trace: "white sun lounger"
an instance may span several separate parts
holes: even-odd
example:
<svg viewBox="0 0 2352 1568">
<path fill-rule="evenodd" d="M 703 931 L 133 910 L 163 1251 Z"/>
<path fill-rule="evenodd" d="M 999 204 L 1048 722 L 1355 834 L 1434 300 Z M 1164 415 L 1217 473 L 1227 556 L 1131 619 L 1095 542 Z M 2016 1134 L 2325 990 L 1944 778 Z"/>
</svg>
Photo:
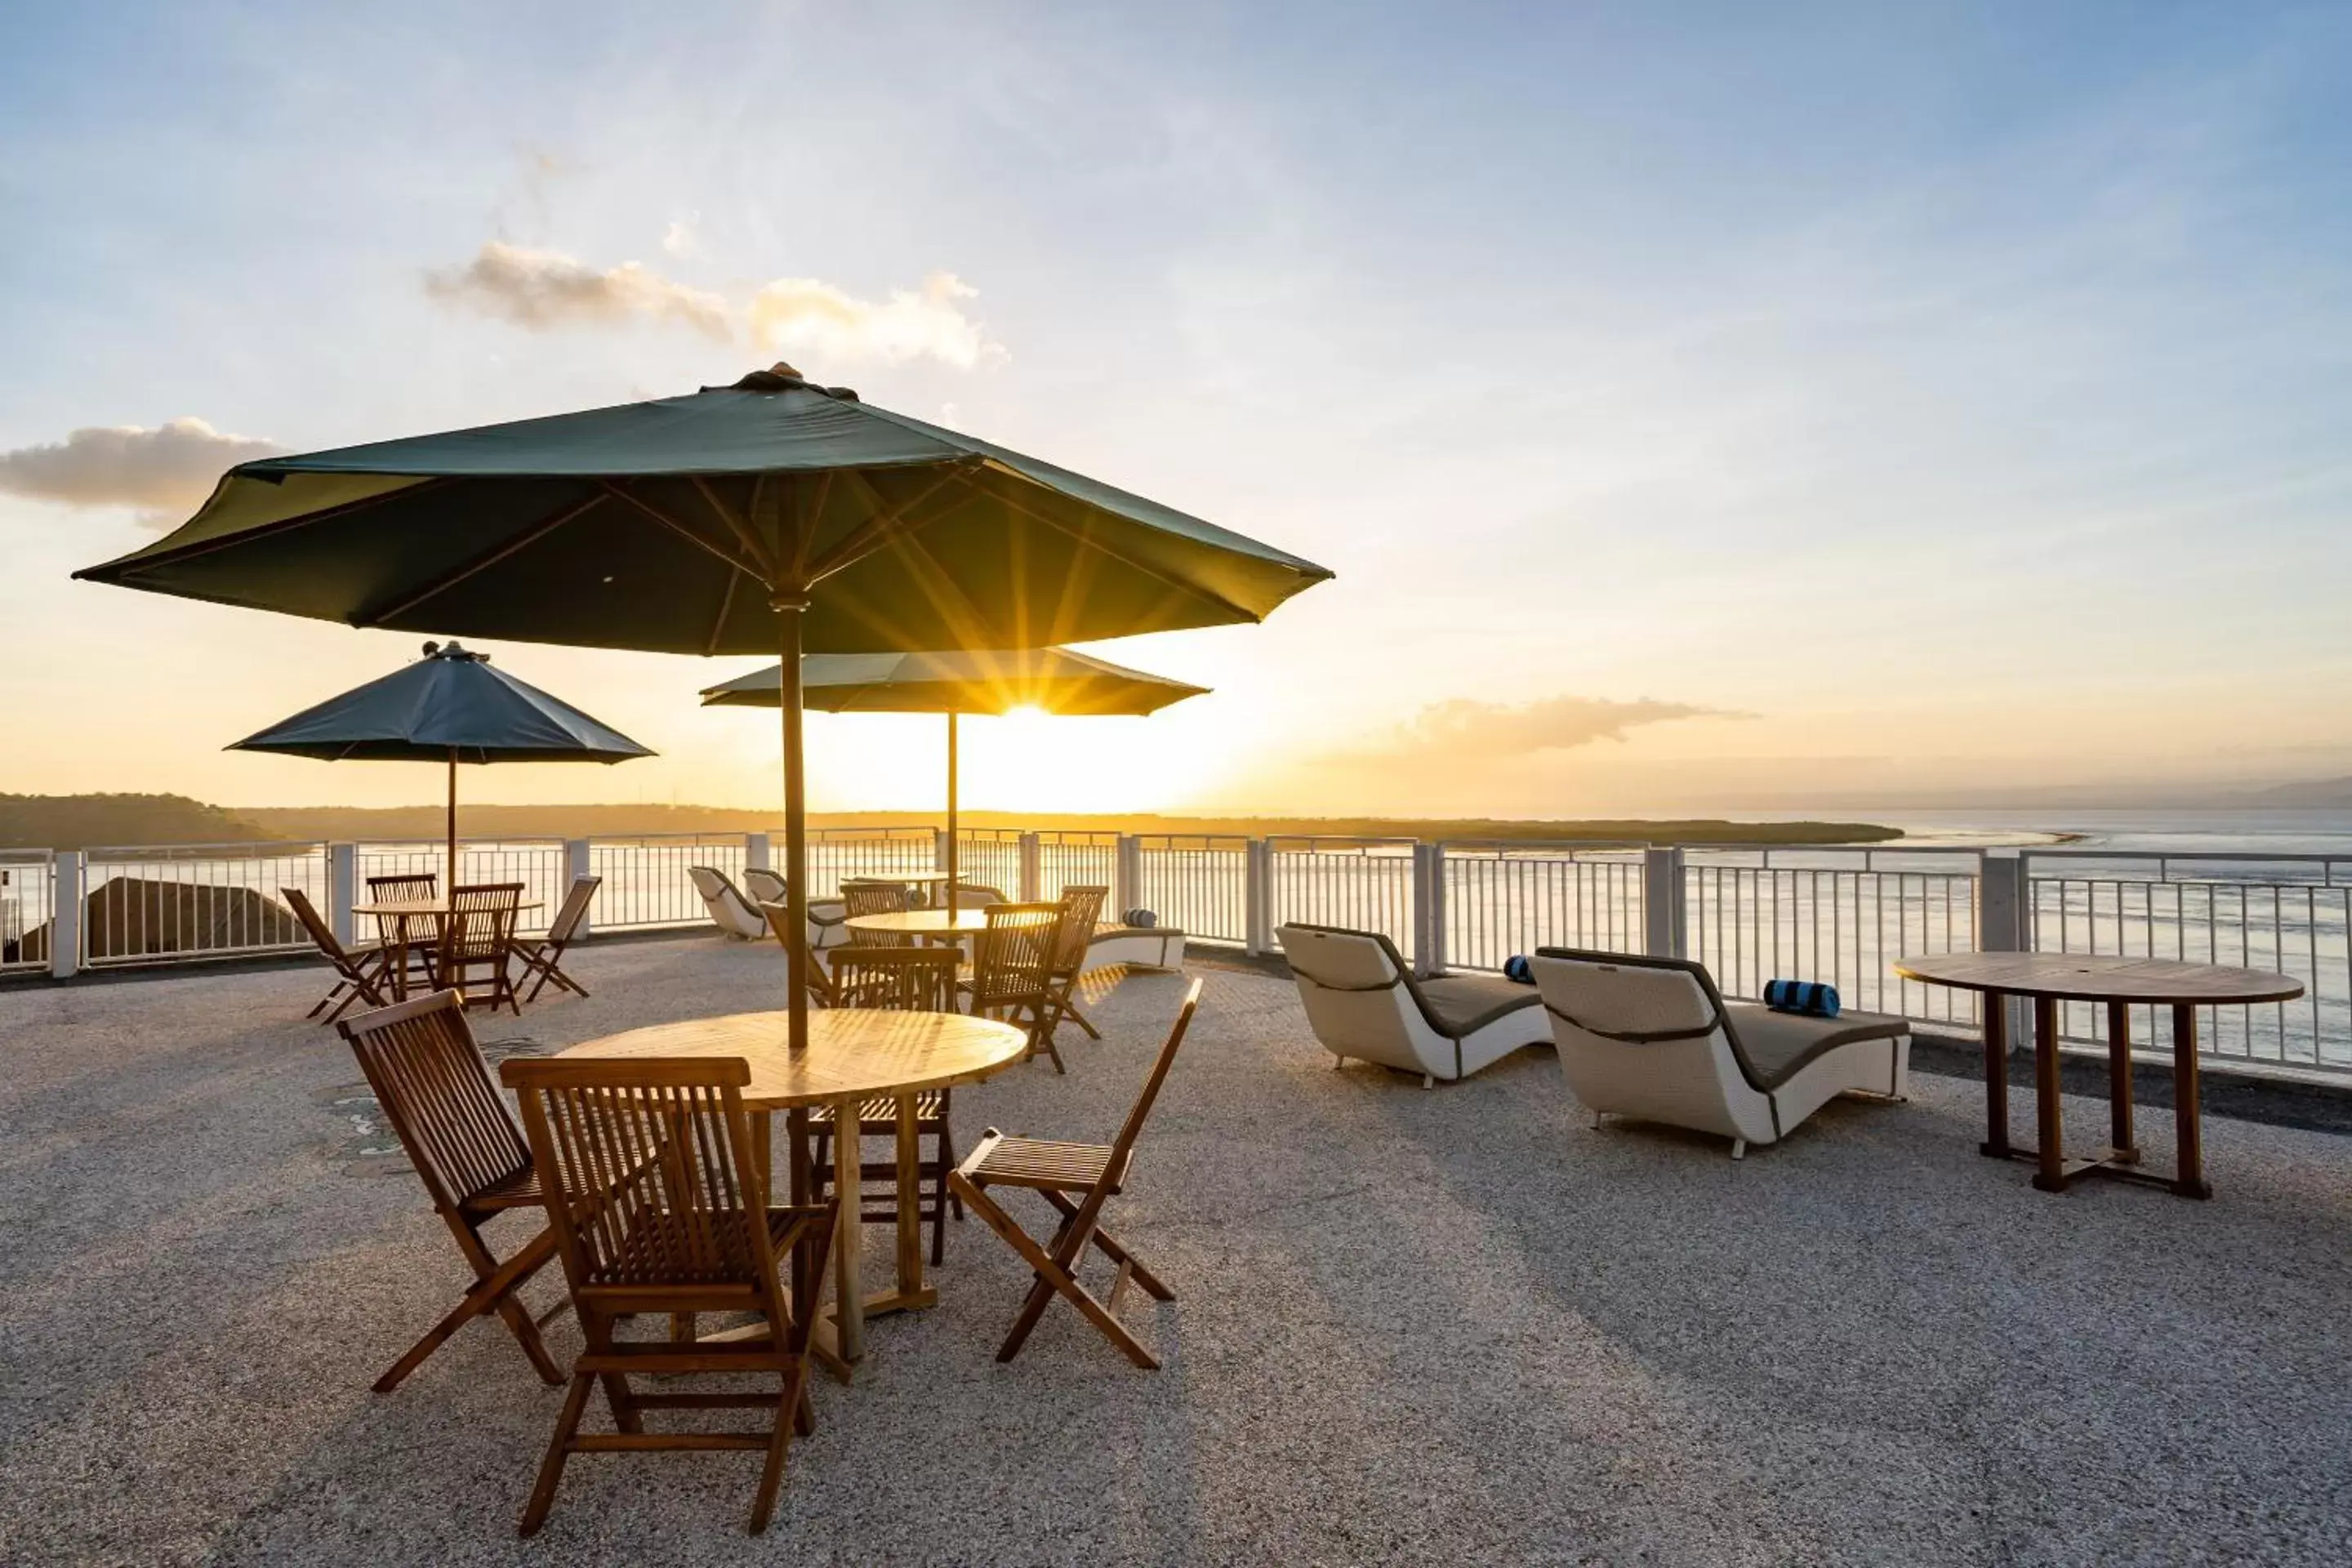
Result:
<svg viewBox="0 0 2352 1568">
<path fill-rule="evenodd" d="M 1469 1077 L 1524 1046 L 1549 1042 L 1550 1028 L 1533 989 L 1494 976 L 1454 975 L 1418 981 L 1385 934 L 1296 923 L 1283 925 L 1277 931 L 1314 1033 L 1342 1067 L 1351 1058 L 1423 1075 L 1423 1087 Z"/>
<path fill-rule="evenodd" d="M 1544 948 L 1530 960 L 1563 1072 L 1575 1097 L 1597 1114 L 1612 1113 L 1729 1137 L 1736 1160 L 1750 1142 L 1767 1145 L 1785 1137 L 1829 1100 L 1847 1092 L 1900 1100 L 1906 1095 L 1910 1025 L 1902 1018 L 1852 1011 L 1830 1019 L 1775 1012 L 1754 1003 L 1725 1002 L 1704 965 L 1682 960 Z"/>
</svg>

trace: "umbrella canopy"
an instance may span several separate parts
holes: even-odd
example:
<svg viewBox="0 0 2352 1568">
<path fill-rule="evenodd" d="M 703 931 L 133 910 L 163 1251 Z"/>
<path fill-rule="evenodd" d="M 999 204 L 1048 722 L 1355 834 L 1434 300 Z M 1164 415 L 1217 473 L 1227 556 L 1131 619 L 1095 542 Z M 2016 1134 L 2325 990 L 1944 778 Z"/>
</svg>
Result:
<svg viewBox="0 0 2352 1568">
<path fill-rule="evenodd" d="M 900 655 L 814 655 L 802 660 L 803 708 L 826 711 L 944 712 L 948 721 L 947 834 L 949 908 L 954 907 L 958 868 L 958 810 L 957 718 L 963 713 L 1003 714 L 1025 706 L 1065 716 L 1147 715 L 1208 689 L 1142 672 L 1068 649 L 926 652 Z M 782 703 L 782 668 L 778 665 L 702 690 L 703 704 L 775 707 Z"/>
<path fill-rule="evenodd" d="M 1129 668 L 1073 650 L 1051 647 L 1025 650 L 921 652 L 899 655 L 813 655 L 802 661 L 803 707 L 828 712 L 861 711 L 1003 714 L 1026 706 L 1062 715 L 1146 715 L 1208 689 Z M 704 705 L 779 706 L 782 668 L 773 666 L 702 690 Z"/>
<path fill-rule="evenodd" d="M 229 749 L 296 755 L 322 760 L 430 761 L 448 765 L 447 862 L 452 886 L 457 881 L 457 767 L 459 763 L 546 762 L 617 763 L 656 753 L 589 715 L 492 666 L 488 656 L 428 641 L 422 660 L 322 702 L 233 744 Z"/>
<path fill-rule="evenodd" d="M 803 653 L 1012 648 L 1255 620 L 1330 574 L 1324 568 L 1125 491 L 997 446 L 878 408 L 780 366 L 687 396 L 245 464 L 230 471 L 194 519 L 143 549 L 78 574 L 89 580 L 352 624 L 664 652 L 779 655 L 791 930 L 803 918 L 806 883 L 800 669 Z M 793 943 L 787 993 L 793 1047 L 805 1044 L 805 953 Z"/>
</svg>

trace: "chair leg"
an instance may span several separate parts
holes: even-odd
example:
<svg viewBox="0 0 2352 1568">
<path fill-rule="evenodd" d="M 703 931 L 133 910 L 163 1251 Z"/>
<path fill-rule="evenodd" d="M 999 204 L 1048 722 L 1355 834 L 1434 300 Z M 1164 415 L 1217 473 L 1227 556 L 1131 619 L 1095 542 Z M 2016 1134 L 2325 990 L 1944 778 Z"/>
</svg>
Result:
<svg viewBox="0 0 2352 1568">
<path fill-rule="evenodd" d="M 1066 993 L 1062 999 L 1062 1010 L 1068 1019 L 1076 1022 L 1089 1037 L 1099 1042 L 1103 1037 L 1100 1032 L 1084 1014 L 1072 996 Z"/>
<path fill-rule="evenodd" d="M 1742 1138 L 1735 1138 L 1732 1142 L 1730 1156 L 1733 1161 L 1743 1161 L 1747 1147 L 1747 1141 Z"/>
<path fill-rule="evenodd" d="M 1422 1076 L 1422 1088 L 1425 1090 L 1433 1089 L 1434 1081 L 1434 1075 L 1425 1072 Z"/>
<path fill-rule="evenodd" d="M 1049 1253 L 987 1196 L 982 1188 L 958 1171 L 949 1178 L 967 1205 L 1029 1263 L 1037 1278 L 1021 1313 L 996 1357 L 1004 1363 L 1015 1357 L 1054 1294 L 1060 1293 L 1140 1369 L 1157 1370 L 1158 1360 L 1097 1300 L 1076 1281 L 1065 1261 Z M 1057 1245 L 1075 1254 L 1086 1245 L 1087 1237 L 1074 1237 L 1066 1224 L 1056 1236 Z"/>
<path fill-rule="evenodd" d="M 542 1379 L 552 1386 L 562 1384 L 564 1377 L 549 1354 L 530 1314 L 514 1299 L 514 1292 L 555 1254 L 553 1234 L 545 1230 L 503 1264 L 497 1263 L 475 1232 L 461 1219 L 447 1220 L 462 1252 L 476 1273 L 476 1283 L 457 1303 L 373 1384 L 374 1392 L 389 1394 L 464 1324 L 494 1310 L 507 1324 Z"/>
<path fill-rule="evenodd" d="M 1156 1300 L 1164 1301 L 1176 1300 L 1174 1293 L 1097 1224 L 1092 1234 L 1091 1242 L 1124 1270 L 1130 1270 L 1136 1282 Z M 1045 1196 L 1068 1219 L 1076 1217 L 1079 1208 L 1064 1194 L 1042 1188 Z"/>
<path fill-rule="evenodd" d="M 570 1448 L 594 1381 L 591 1373 L 574 1373 L 559 1419 L 520 1526 L 519 1533 L 528 1538 L 541 1527 L 550 1510 Z"/>
</svg>

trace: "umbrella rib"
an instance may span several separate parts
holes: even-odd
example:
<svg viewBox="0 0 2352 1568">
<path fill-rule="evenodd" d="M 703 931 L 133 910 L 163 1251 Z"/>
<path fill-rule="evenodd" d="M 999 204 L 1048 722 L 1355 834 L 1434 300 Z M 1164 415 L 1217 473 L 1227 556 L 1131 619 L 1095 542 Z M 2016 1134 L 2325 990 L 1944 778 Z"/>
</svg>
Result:
<svg viewBox="0 0 2352 1568">
<path fill-rule="evenodd" d="M 608 493 L 634 507 L 651 519 L 737 571 L 764 582 L 764 567 L 756 561 L 747 563 L 737 555 L 660 510 L 623 487 L 608 479 L 599 481 Z"/>
<path fill-rule="evenodd" d="M 736 537 L 738 542 L 754 561 L 761 563 L 763 577 L 772 582 L 778 576 L 777 565 L 754 531 L 724 502 L 710 486 L 703 475 L 689 476 L 689 481 Z"/>
<path fill-rule="evenodd" d="M 514 537 L 477 556 L 384 608 L 367 613 L 350 623 L 361 628 L 375 626 L 409 611 L 527 548 L 598 504 L 604 499 L 600 493 L 545 519 Z"/>
<path fill-rule="evenodd" d="M 951 481 L 969 481 L 970 471 L 981 466 L 981 459 L 968 458 L 953 461 L 939 479 L 893 510 L 870 518 L 833 546 L 808 570 L 807 578 L 813 584 L 835 574 L 877 551 L 891 540 L 924 524 L 908 522 L 908 514 Z"/>
<path fill-rule="evenodd" d="M 736 569 L 728 574 L 720 604 L 706 644 L 705 657 L 713 656 L 717 653 L 730 615 L 737 586 L 745 574 Z"/>
<path fill-rule="evenodd" d="M 1227 611 L 1239 622 L 1262 623 L 1265 617 L 1195 584 L 1187 583 L 1142 561 L 1114 552 L 1082 531 L 1041 512 L 1013 497 L 990 490 L 981 492 L 1020 515 L 1069 537 L 1083 547 L 1096 551 L 1179 592 Z"/>
</svg>

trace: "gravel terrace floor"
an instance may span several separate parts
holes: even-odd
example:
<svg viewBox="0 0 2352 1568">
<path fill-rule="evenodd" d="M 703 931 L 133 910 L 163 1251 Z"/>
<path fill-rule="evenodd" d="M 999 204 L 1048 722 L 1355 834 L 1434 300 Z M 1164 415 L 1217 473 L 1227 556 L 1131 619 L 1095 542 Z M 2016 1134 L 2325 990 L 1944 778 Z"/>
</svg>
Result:
<svg viewBox="0 0 2352 1568">
<path fill-rule="evenodd" d="M 1919 1075 L 1907 1105 L 1835 1104 L 1788 1142 L 1732 1163 L 1721 1142 L 1626 1124 L 1593 1130 L 1542 1049 L 1438 1090 L 1361 1065 L 1335 1074 L 1283 981 L 1217 971 L 1113 1224 L 1180 1294 L 1164 1307 L 1137 1294 L 1125 1315 L 1166 1364 L 1141 1373 L 1060 1304 L 1011 1368 L 992 1359 L 1026 1281 L 1013 1254 L 975 1220 L 952 1228 L 936 1310 L 878 1321 L 855 1387 L 816 1382 L 817 1433 L 794 1447 L 775 1524 L 747 1537 L 756 1455 L 580 1456 L 541 1537 L 520 1542 L 513 1527 L 559 1404 L 498 1325 L 472 1325 L 391 1397 L 368 1383 L 457 1297 L 461 1268 L 333 1034 L 298 1021 L 324 982 L 305 970 L 1 990 L 0 1558 L 13 1563 L 2342 1563 L 2352 1559 L 2350 1144 L 2326 1133 L 2210 1121 L 2210 1204 L 2105 1184 L 2054 1199 L 1975 1152 L 1980 1095 L 1968 1081 Z M 596 994 L 477 1024 L 494 1050 L 547 1049 L 641 1023 L 773 1005 L 775 952 L 698 939 L 590 945 L 576 967 Z M 1107 1041 L 1070 1040 L 1068 1079 L 1032 1065 L 956 1097 L 958 1129 L 1108 1139 L 1177 1006 L 1181 978 L 1136 974 L 1096 1004 Z M 2168 1148 L 2168 1115 L 2147 1111 L 2147 1139 Z M 560 1358 L 579 1343 L 567 1318 L 549 1330 Z M 887 1268 L 887 1230 L 874 1228 L 868 1269 Z M 542 1307 L 562 1289 L 552 1268 L 531 1289 Z"/>
</svg>

